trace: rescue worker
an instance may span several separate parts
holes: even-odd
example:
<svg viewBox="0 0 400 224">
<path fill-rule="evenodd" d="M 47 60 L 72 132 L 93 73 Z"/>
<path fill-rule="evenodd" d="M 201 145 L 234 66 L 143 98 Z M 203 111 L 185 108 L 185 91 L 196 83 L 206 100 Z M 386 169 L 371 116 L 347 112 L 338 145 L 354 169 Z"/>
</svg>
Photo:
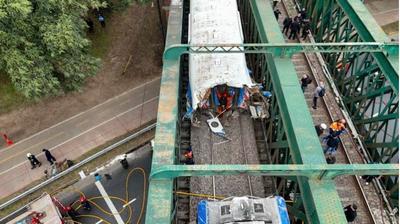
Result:
<svg viewBox="0 0 400 224">
<path fill-rule="evenodd" d="M 324 130 L 328 129 L 327 128 L 327 125 L 324 123 L 322 123 L 318 125 L 315 125 L 315 129 L 317 133 L 318 136 L 321 136 L 323 134 Z"/>
<path fill-rule="evenodd" d="M 79 215 L 79 213 L 74 210 L 76 209 L 73 209 L 72 204 L 71 202 L 71 204 L 65 207 L 65 211 L 68 215 L 69 216 L 73 219 L 77 218 L 75 217 Z"/>
<path fill-rule="evenodd" d="M 301 80 L 301 88 L 304 93 L 305 91 L 305 90 L 309 84 L 311 84 L 312 81 L 310 77 L 306 74 L 304 74 L 301 79 L 300 82 Z"/>
<path fill-rule="evenodd" d="M 310 32 L 310 24 L 309 20 L 305 19 L 307 20 L 304 20 L 302 31 L 302 36 L 300 36 L 304 39 L 302 40 L 305 40 L 307 36 Z"/>
<path fill-rule="evenodd" d="M 357 205 L 355 204 L 351 204 L 353 205 L 349 205 L 345 207 L 344 206 L 344 211 L 346 218 L 348 222 L 352 222 L 356 219 L 357 215 Z"/>
<path fill-rule="evenodd" d="M 91 210 L 91 206 L 89 202 L 85 196 L 83 195 L 81 195 L 79 201 L 80 199 L 80 202 L 82 206 L 84 209 L 89 211 Z"/>
<path fill-rule="evenodd" d="M 279 18 L 279 16 L 281 13 L 279 9 L 275 9 L 274 12 L 274 14 L 277 21 Z"/>
<path fill-rule="evenodd" d="M 335 137 L 329 136 L 331 137 L 328 137 L 326 145 L 327 145 L 327 147 L 324 151 L 324 154 L 328 155 L 332 154 L 335 155 L 336 153 L 336 151 L 340 141 L 339 137 Z"/>
<path fill-rule="evenodd" d="M 325 94 L 325 87 L 323 82 L 321 81 L 314 91 L 313 99 L 313 103 L 312 107 L 313 109 L 317 109 L 317 101 L 319 97 L 323 97 Z"/>
<path fill-rule="evenodd" d="M 33 155 L 31 153 L 27 153 L 27 157 L 30 162 L 32 167 L 30 168 L 32 169 L 36 168 L 36 166 L 37 164 L 39 168 L 41 166 L 41 162 Z"/>
<path fill-rule="evenodd" d="M 291 23 L 290 28 L 290 34 L 288 38 L 289 39 L 293 39 L 293 41 L 296 37 L 297 32 L 298 33 L 300 29 L 300 25 L 298 19 L 293 19 L 295 20 Z"/>
<path fill-rule="evenodd" d="M 292 23 L 292 18 L 288 16 L 288 17 L 285 18 L 283 22 L 283 28 L 282 33 L 284 33 L 287 37 L 287 33 L 289 30 L 290 26 Z"/>
<path fill-rule="evenodd" d="M 346 129 L 345 124 L 346 126 L 346 120 L 344 119 L 340 119 L 338 120 L 337 120 L 331 124 L 329 130 L 330 136 L 335 137 L 336 137 L 342 134 Z"/>
<path fill-rule="evenodd" d="M 186 159 L 184 163 L 190 165 L 194 164 L 193 158 L 193 154 L 191 146 L 190 146 L 188 150 L 184 154 L 185 159 Z"/>
<path fill-rule="evenodd" d="M 225 85 L 221 86 L 217 90 L 217 96 L 220 104 L 217 111 L 219 114 L 224 112 L 226 110 L 230 109 L 232 101 L 232 96 L 229 94 L 228 87 Z"/>
</svg>

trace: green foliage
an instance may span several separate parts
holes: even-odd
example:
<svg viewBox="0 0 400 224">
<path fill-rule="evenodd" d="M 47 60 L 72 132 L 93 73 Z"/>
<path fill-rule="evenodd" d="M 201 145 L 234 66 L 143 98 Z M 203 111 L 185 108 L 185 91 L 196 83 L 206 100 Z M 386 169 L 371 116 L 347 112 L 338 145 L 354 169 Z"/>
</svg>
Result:
<svg viewBox="0 0 400 224">
<path fill-rule="evenodd" d="M 46 95 L 56 94 L 63 90 L 70 90 L 77 89 L 84 82 L 85 78 L 95 74 L 99 64 L 99 60 L 91 56 L 88 51 L 90 43 L 85 37 L 86 22 L 84 18 L 89 8 L 98 8 L 105 7 L 106 3 L 94 0 L 0 0 L 0 70 L 7 73 L 15 89 L 28 98 L 34 98 Z"/>
</svg>

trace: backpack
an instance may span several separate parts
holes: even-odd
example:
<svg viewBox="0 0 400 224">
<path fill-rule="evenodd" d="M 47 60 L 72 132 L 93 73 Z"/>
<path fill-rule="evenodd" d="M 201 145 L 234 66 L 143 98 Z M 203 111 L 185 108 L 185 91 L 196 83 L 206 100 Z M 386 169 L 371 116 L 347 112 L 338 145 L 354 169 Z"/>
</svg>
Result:
<svg viewBox="0 0 400 224">
<path fill-rule="evenodd" d="M 325 94 L 325 88 L 321 87 L 321 89 L 318 94 L 320 96 L 318 97 L 323 97 Z"/>
</svg>

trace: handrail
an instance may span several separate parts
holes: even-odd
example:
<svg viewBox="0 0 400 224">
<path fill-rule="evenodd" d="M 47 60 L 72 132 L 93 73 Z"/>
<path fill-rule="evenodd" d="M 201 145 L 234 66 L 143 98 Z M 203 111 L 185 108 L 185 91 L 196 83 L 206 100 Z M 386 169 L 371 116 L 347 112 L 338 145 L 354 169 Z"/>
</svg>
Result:
<svg viewBox="0 0 400 224">
<path fill-rule="evenodd" d="M 36 191 L 57 180 L 89 162 L 107 153 L 125 143 L 139 136 L 144 133 L 148 132 L 156 127 L 156 123 L 153 123 L 148 126 L 138 131 L 119 141 L 90 156 L 76 164 L 54 176 L 43 182 L 35 186 L 15 197 L 0 205 L 0 210 L 3 209 L 12 204 L 32 193 Z"/>
</svg>

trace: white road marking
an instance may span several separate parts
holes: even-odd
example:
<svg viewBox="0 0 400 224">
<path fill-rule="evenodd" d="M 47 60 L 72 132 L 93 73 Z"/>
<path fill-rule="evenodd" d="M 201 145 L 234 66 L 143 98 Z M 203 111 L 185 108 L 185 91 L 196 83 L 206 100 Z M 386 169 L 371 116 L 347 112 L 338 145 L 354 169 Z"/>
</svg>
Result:
<svg viewBox="0 0 400 224">
<path fill-rule="evenodd" d="M 136 198 L 133 199 L 127 203 L 123 205 L 123 209 L 124 208 L 129 205 L 133 202 L 136 201 Z"/>
<path fill-rule="evenodd" d="M 157 78 L 149 81 L 136 87 L 126 91 L 121 94 L 111 98 L 87 110 L 79 113 L 67 119 L 49 127 L 38 132 L 20 141 L 16 142 L 11 146 L 5 148 L 1 148 L 0 151 L 4 149 L 7 150 L 8 150 L 23 142 L 24 142 L 52 128 L 56 127 L 73 119 L 81 115 L 97 108 L 111 101 L 121 97 L 133 91 L 143 87 L 149 84 L 161 79 L 162 78 Z"/>
<path fill-rule="evenodd" d="M 100 181 L 96 181 L 95 184 L 103 197 L 105 201 L 111 212 L 115 218 L 118 224 L 124 224 L 124 222 L 122 219 L 115 206 L 109 197 L 103 186 Z"/>
<path fill-rule="evenodd" d="M 53 147 L 49 148 L 49 151 L 62 145 L 70 141 L 79 137 L 84 134 L 91 131 L 104 124 L 110 121 L 134 110 L 142 106 L 159 98 L 160 97 L 156 96 L 148 100 L 143 103 L 136 106 L 132 108 L 113 117 L 91 128 L 85 131 L 80 133 L 80 134 L 73 137 Z M 21 163 L 14 166 L 8 169 L 1 172 L 0 175 L 1 175 L 15 168 L 24 164 L 26 162 L 21 162 Z M 42 152 L 35 156 L 37 157 L 44 153 Z"/>
<path fill-rule="evenodd" d="M 86 176 L 84 172 L 85 171 L 80 171 L 79 174 L 82 180 L 83 179 L 86 177 Z"/>
</svg>

